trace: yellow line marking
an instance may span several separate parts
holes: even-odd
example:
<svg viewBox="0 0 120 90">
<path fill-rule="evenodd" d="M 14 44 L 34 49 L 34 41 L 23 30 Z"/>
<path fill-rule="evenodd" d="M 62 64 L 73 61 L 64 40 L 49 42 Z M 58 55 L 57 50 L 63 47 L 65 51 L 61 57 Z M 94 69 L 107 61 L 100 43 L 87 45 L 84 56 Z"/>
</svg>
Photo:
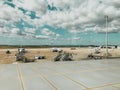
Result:
<svg viewBox="0 0 120 90">
<path fill-rule="evenodd" d="M 109 83 L 111 84 L 101 85 L 103 86 L 93 87 L 89 89 L 95 89 L 105 87 L 112 86 L 113 88 L 113 85 L 120 84 L 120 83 Z"/>
<path fill-rule="evenodd" d="M 20 74 L 19 76 L 18 66 L 16 64 L 16 69 L 18 76 L 19 81 L 21 88 L 21 90 L 23 90 L 23 88 L 21 83 Z"/>
<path fill-rule="evenodd" d="M 63 73 L 54 73 L 55 75 L 59 74 L 57 75 L 62 74 L 68 74 L 77 73 L 90 72 L 101 71 L 113 69 L 116 70 L 120 69 L 119 67 L 115 67 L 111 68 L 103 68 L 93 69 L 89 69 L 80 71 L 76 71 Z"/>
<path fill-rule="evenodd" d="M 77 81 L 70 78 L 70 77 L 63 74 L 60 74 L 70 80 L 83 87 L 87 89 L 90 89 L 88 87 L 81 83 Z"/>
<path fill-rule="evenodd" d="M 25 90 L 24 85 L 24 83 L 21 71 L 19 65 L 17 63 L 17 70 L 20 81 L 22 89 L 23 90 Z"/>
<path fill-rule="evenodd" d="M 39 70 L 37 69 L 32 66 L 31 67 L 34 71 L 38 72 L 38 76 L 39 76 L 48 82 L 55 90 L 60 90 L 50 81 L 49 81 L 45 75 L 37 71 Z"/>
<path fill-rule="evenodd" d="M 72 79 L 68 76 L 65 74 L 77 73 L 88 72 L 101 71 L 107 70 L 116 69 L 116 70 L 120 69 L 120 67 L 112 67 L 108 68 L 101 68 L 95 69 L 91 69 L 80 71 L 76 71 L 64 73 L 60 73 L 58 72 L 53 74 L 56 75 L 61 75 L 71 80 L 79 85 L 84 87 L 85 88 L 87 89 L 85 90 L 89 90 L 94 89 L 92 88 L 88 88 L 88 87 L 84 85 L 79 82 L 76 81 Z M 106 85 L 95 87 L 94 88 L 104 87 L 107 86 L 112 85 L 114 84 L 108 84 Z M 52 69 L 49 67 L 44 67 L 49 69 L 53 71 L 54 71 L 54 69 Z M 55 72 L 56 72 L 57 71 L 55 71 Z"/>
<path fill-rule="evenodd" d="M 54 75 L 59 74 L 57 75 L 62 74 L 66 74 L 79 73 L 88 72 L 101 71 L 106 70 L 117 69 L 115 70 L 120 69 L 120 67 L 111 67 L 107 68 L 103 68 L 93 69 L 82 70 L 81 72 L 81 70 L 77 71 L 79 70 L 70 72 L 63 73 L 57 72 L 52 74 L 56 74 Z M 44 67 L 50 69 L 54 71 L 54 69 L 52 69 L 49 67 Z M 66 68 L 66 67 L 65 66 L 65 68 Z"/>
<path fill-rule="evenodd" d="M 88 87 L 82 84 L 81 83 L 74 80 L 67 76 L 63 73 L 64 74 L 57 72 L 57 74 L 62 76 L 74 82 L 76 83 L 74 84 L 76 84 L 87 89 L 90 89 Z M 48 69 L 54 71 L 54 70 L 48 67 L 45 67 Z M 55 70 L 55 72 L 56 72 L 56 71 Z"/>
<path fill-rule="evenodd" d="M 81 71 L 76 71 L 64 73 L 60 73 L 55 71 L 55 70 L 49 67 L 45 66 L 44 68 L 48 68 L 48 69 L 56 72 L 57 73 L 53 73 L 53 75 L 60 75 L 64 76 L 64 77 L 69 79 L 76 83 L 76 84 L 84 87 L 85 88 L 87 88 L 84 90 L 90 90 L 98 88 L 100 88 L 108 86 L 114 85 L 116 84 L 108 84 L 101 86 L 90 88 L 88 88 L 88 87 L 84 85 L 79 82 L 77 82 L 77 81 L 72 79 L 68 76 L 65 75 L 67 74 L 76 73 L 89 72 L 100 71 L 105 70 L 109 70 L 113 69 L 116 70 L 120 69 L 120 67 L 114 67 L 104 68 L 90 69 L 85 70 Z M 43 77 L 43 79 L 44 79 L 50 83 L 50 85 L 51 85 L 56 89 L 54 90 L 58 90 L 58 89 L 52 82 L 47 79 L 46 75 L 43 74 L 39 72 L 38 71 L 38 69 L 33 67 L 34 66 L 29 66 L 35 71 L 39 73 L 40 78 L 41 77 Z M 119 83 L 118 82 L 118 84 L 119 84 Z"/>
</svg>

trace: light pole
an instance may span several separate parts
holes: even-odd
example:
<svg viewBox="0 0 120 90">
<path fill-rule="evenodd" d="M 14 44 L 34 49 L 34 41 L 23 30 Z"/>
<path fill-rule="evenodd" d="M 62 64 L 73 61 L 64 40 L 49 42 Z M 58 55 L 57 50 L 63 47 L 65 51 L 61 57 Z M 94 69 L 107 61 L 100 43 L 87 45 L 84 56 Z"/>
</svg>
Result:
<svg viewBox="0 0 120 90">
<path fill-rule="evenodd" d="M 107 15 L 105 16 L 106 22 L 106 59 L 108 56 L 108 16 Z"/>
</svg>

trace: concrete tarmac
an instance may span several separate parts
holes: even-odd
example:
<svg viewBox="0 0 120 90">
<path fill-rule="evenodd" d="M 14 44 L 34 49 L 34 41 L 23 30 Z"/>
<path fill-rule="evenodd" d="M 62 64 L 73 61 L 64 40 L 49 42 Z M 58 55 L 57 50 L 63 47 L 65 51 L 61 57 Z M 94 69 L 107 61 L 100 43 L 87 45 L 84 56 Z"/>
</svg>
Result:
<svg viewBox="0 0 120 90">
<path fill-rule="evenodd" d="M 111 59 L 112 60 L 106 59 L 104 60 L 93 60 L 79 61 L 75 61 L 57 62 L 40 62 L 26 63 L 8 64 L 0 64 L 0 90 L 120 90 L 120 59 L 115 60 Z"/>
</svg>

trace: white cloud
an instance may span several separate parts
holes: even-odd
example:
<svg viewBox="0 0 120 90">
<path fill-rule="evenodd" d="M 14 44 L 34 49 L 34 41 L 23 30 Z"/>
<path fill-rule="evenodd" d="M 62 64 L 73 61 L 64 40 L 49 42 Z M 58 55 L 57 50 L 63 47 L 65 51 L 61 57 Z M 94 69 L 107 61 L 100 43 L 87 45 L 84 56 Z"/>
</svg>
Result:
<svg viewBox="0 0 120 90">
<path fill-rule="evenodd" d="M 24 36 L 27 35 L 20 30 L 21 29 L 16 28 L 12 28 L 10 29 L 6 27 L 2 27 L 4 28 L 0 28 L 0 34 L 6 34 L 6 36 L 11 37 L 20 36 Z"/>
<path fill-rule="evenodd" d="M 120 14 L 120 4 L 119 0 L 94 0 L 94 3 L 93 0 L 53 0 L 13 0 L 13 3 L 18 7 L 14 8 L 7 6 L 9 5 L 4 5 L 0 3 L 0 8 L 1 6 L 0 13 L 0 21 L 4 23 L 11 22 L 16 22 L 22 19 L 27 22 L 27 23 L 36 27 L 36 29 L 45 25 L 50 25 L 51 27 L 58 28 L 62 27 L 63 28 L 69 30 L 69 32 L 80 32 L 92 30 L 92 31 L 98 30 L 94 28 L 97 24 L 100 28 L 102 27 L 105 27 L 105 20 L 104 16 L 107 15 L 109 16 L 109 26 L 113 25 L 115 28 L 111 28 L 110 27 L 109 32 L 114 32 L 112 31 L 119 32 Z M 57 34 L 56 33 L 46 29 L 44 30 L 42 30 L 42 34 L 49 36 L 52 35 L 60 36 L 61 35 Z M 49 4 L 52 5 L 52 4 L 59 9 L 59 8 L 64 10 L 61 11 L 59 10 L 57 11 L 51 11 L 47 9 L 47 5 Z M 30 11 L 33 11 L 37 13 L 35 14 L 41 18 L 31 19 L 28 15 Z M 21 7 L 29 11 L 28 12 L 28 13 L 24 15 L 18 8 L 19 7 Z M 31 33 L 35 34 L 35 30 L 31 29 L 25 29 L 25 32 Z M 0 1 L 0 2 L 4 2 L 2 1 Z M 104 32 L 104 29 L 102 28 L 103 30 Z M 115 29 L 116 27 L 118 29 Z M 93 30 L 92 29 L 93 27 Z"/>
<path fill-rule="evenodd" d="M 30 11 L 34 11 L 38 14 L 40 15 L 45 13 L 47 9 L 47 2 L 46 4 L 45 0 L 15 0 L 13 1 L 16 6 L 17 4 L 17 7 L 21 7 L 25 9 Z"/>
<path fill-rule="evenodd" d="M 71 29 L 70 32 L 70 33 L 75 34 L 79 33 L 81 32 L 75 29 Z"/>
<path fill-rule="evenodd" d="M 13 24 L 20 21 L 22 19 L 28 23 L 28 24 L 36 26 L 40 26 L 41 24 L 40 20 L 35 20 L 37 19 L 33 20 L 31 19 L 29 15 L 25 14 L 20 10 L 18 9 L 19 7 L 18 3 L 15 4 L 18 5 L 14 8 L 6 4 L 3 4 L 1 0 L 0 2 L 0 8 L 1 6 L 0 13 L 0 22 L 3 24 L 8 24 L 8 23 L 12 25 Z M 35 12 L 40 15 L 40 11 L 37 9 L 36 8 Z M 20 2 L 20 0 L 14 0 L 14 2 Z M 36 2 L 38 5 L 37 0 L 36 1 Z M 26 2 L 26 6 L 27 8 L 27 4 Z M 42 7 L 40 4 L 39 8 L 41 6 Z M 24 6 L 23 9 L 25 9 Z M 23 3 L 22 1 L 21 3 Z M 22 7 L 21 5 L 20 7 Z"/>
<path fill-rule="evenodd" d="M 18 28 L 14 28 L 11 30 L 11 34 L 13 34 L 20 35 L 21 33 L 21 32 Z"/>
<path fill-rule="evenodd" d="M 60 34 L 55 34 L 56 37 L 60 37 Z"/>
<path fill-rule="evenodd" d="M 72 39 L 74 40 L 80 40 L 80 37 L 76 37 L 74 38 Z"/>
<path fill-rule="evenodd" d="M 120 32 L 120 27 L 117 27 L 113 25 L 112 25 L 108 27 L 108 31 L 110 33 L 115 33 Z M 99 26 L 95 26 L 93 30 L 96 32 L 101 33 L 105 33 L 107 30 L 107 28 L 105 27 Z"/>
<path fill-rule="evenodd" d="M 42 29 L 41 33 L 45 35 L 51 36 L 56 34 L 55 33 L 46 28 L 45 28 L 43 29 Z"/>
<path fill-rule="evenodd" d="M 118 9 L 112 6 L 107 7 L 104 11 L 106 16 L 107 15 L 108 15 L 112 18 L 116 17 L 117 10 Z"/>
<path fill-rule="evenodd" d="M 109 6 L 110 5 L 117 7 L 117 8 L 120 7 L 120 1 L 118 0 L 106 0 L 106 2 Z"/>
<path fill-rule="evenodd" d="M 43 35 L 52 36 L 59 37 L 60 35 L 52 31 L 47 28 L 45 28 L 41 30 L 41 32 Z"/>
<path fill-rule="evenodd" d="M 76 7 L 80 6 L 81 3 L 87 0 L 82 1 L 84 0 L 58 0 L 60 1 L 56 0 L 47 0 L 49 4 L 51 4 L 52 6 L 52 4 L 58 8 L 65 10 L 68 10 L 70 8 L 71 10 L 72 7 Z"/>
<path fill-rule="evenodd" d="M 16 22 L 20 20 L 20 18 L 24 17 L 23 16 L 23 13 L 16 8 L 13 8 L 7 5 L 2 5 L 4 4 L 0 5 L 1 9 L 0 10 L 1 14 L 0 12 L 0 19 L 2 20 L 6 20 L 8 22 Z"/>
<path fill-rule="evenodd" d="M 115 19 L 118 20 L 119 19 L 120 20 L 120 16 L 119 17 L 120 9 L 116 7 L 115 7 L 115 5 L 109 4 L 111 0 L 107 0 L 107 1 L 94 0 L 94 3 L 93 0 L 84 0 L 83 2 L 82 0 L 74 0 L 74 1 L 70 1 L 68 0 L 66 1 L 64 0 L 64 1 L 60 1 L 58 2 L 56 0 L 50 0 L 52 4 L 53 3 L 54 5 L 59 6 L 63 3 L 65 4 L 67 3 L 68 6 L 70 6 L 70 9 L 69 10 L 63 10 L 63 11 L 54 11 L 54 12 L 48 12 L 45 15 L 41 17 L 42 22 L 43 21 L 43 23 L 50 25 L 51 26 L 58 28 L 58 27 L 61 27 L 65 29 L 68 29 L 71 32 L 75 30 L 77 30 L 77 31 L 86 31 L 86 28 L 90 28 L 91 29 L 91 25 L 93 28 L 95 25 L 102 25 L 105 26 L 105 18 L 104 17 L 105 15 L 108 15 L 109 16 L 109 19 L 111 19 L 111 20 L 109 20 L 109 23 L 111 23 L 113 20 L 115 20 Z M 114 2 L 115 4 L 116 0 L 112 1 L 112 3 Z M 115 25 L 115 27 L 118 27 Z M 69 1 L 68 3 L 67 1 Z M 73 2 L 75 2 L 73 3 Z M 86 26 L 86 25 L 88 25 Z M 78 5 L 79 4 L 79 5 Z M 92 23 L 92 24 L 91 24 Z"/>
<path fill-rule="evenodd" d="M 49 36 L 41 35 L 36 35 L 35 38 L 38 39 L 49 39 L 50 37 Z"/>
<path fill-rule="evenodd" d="M 10 31 L 7 29 L 9 28 L 3 27 L 1 28 L 0 29 L 0 34 L 8 34 Z"/>
<path fill-rule="evenodd" d="M 26 27 L 25 30 L 25 32 L 29 33 L 34 34 L 36 33 L 36 29 L 34 28 L 30 28 Z"/>
</svg>

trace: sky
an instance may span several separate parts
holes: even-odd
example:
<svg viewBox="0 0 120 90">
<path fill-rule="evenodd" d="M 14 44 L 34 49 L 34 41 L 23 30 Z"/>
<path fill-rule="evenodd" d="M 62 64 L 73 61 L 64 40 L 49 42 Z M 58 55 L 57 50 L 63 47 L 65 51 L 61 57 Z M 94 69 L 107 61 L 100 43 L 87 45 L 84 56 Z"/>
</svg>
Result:
<svg viewBox="0 0 120 90">
<path fill-rule="evenodd" d="M 106 39 L 106 20 L 105 16 L 108 16 L 108 21 L 107 19 L 108 25 L 108 44 L 111 45 L 120 45 L 120 1 L 118 0 L 0 0 L 0 45 L 105 45 Z"/>
</svg>

